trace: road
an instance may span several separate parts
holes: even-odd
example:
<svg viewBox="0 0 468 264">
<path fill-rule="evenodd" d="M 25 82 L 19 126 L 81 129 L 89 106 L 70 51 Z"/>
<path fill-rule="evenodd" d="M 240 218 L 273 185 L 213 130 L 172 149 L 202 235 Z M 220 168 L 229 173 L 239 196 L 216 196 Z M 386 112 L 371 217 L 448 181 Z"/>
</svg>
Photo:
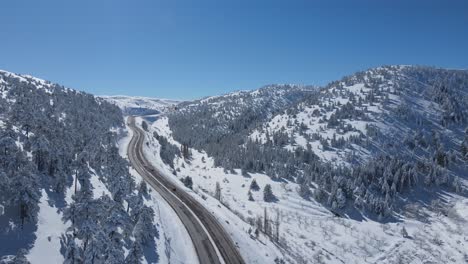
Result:
<svg viewBox="0 0 468 264">
<path fill-rule="evenodd" d="M 229 235 L 211 213 L 202 205 L 189 194 L 184 191 L 156 170 L 146 158 L 143 153 L 144 135 L 143 130 L 136 126 L 134 117 L 128 117 L 129 126 L 134 133 L 128 147 L 128 156 L 132 165 L 148 184 L 154 188 L 168 203 L 174 210 L 179 217 L 186 228 L 191 238 L 197 254 L 200 264 L 205 264 L 210 263 L 219 264 L 223 263 L 230 264 L 245 264 L 239 252 L 237 247 Z"/>
</svg>

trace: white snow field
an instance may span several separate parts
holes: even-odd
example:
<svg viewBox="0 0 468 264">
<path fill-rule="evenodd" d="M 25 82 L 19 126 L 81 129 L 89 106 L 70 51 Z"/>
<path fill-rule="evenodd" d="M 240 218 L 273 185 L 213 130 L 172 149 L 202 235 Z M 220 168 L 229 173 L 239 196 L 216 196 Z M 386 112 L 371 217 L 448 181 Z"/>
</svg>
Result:
<svg viewBox="0 0 468 264">
<path fill-rule="evenodd" d="M 39 218 L 36 234 L 37 237 L 32 248 L 27 256 L 29 261 L 33 264 L 36 263 L 40 264 L 43 263 L 61 263 L 65 260 L 60 252 L 60 237 L 66 230 L 70 226 L 62 221 L 62 214 L 58 212 L 56 207 L 48 204 L 48 194 L 42 189 L 42 196 L 40 202 L 40 209 L 38 218 Z"/>
</svg>

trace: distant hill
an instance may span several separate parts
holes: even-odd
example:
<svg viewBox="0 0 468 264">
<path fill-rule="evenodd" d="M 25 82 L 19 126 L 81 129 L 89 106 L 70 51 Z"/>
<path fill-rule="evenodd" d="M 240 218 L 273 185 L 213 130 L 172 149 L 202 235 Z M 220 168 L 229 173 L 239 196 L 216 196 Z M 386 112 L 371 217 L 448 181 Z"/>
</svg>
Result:
<svg viewBox="0 0 468 264">
<path fill-rule="evenodd" d="M 100 96 L 109 102 L 114 104 L 121 108 L 124 114 L 129 115 L 151 115 L 158 114 L 164 112 L 171 107 L 183 101 L 167 99 L 162 99 L 146 97 L 128 96 L 123 96 L 117 95 L 119 96 Z"/>
<path fill-rule="evenodd" d="M 316 198 L 334 209 L 344 209 L 350 206 L 382 216 L 389 215 L 396 208 L 400 197 L 409 191 L 420 187 L 439 186 L 451 191 L 460 190 L 468 170 L 468 71 L 397 65 L 374 68 L 345 77 L 324 87 L 313 89 L 291 85 L 274 85 L 248 92 L 238 92 L 178 105 L 178 110 L 168 113 L 168 122 L 176 140 L 189 146 L 206 152 L 213 157 L 216 165 L 230 170 L 240 168 L 246 173 L 260 172 L 278 180 L 290 180 L 303 184 L 304 188 L 317 188 Z"/>
</svg>

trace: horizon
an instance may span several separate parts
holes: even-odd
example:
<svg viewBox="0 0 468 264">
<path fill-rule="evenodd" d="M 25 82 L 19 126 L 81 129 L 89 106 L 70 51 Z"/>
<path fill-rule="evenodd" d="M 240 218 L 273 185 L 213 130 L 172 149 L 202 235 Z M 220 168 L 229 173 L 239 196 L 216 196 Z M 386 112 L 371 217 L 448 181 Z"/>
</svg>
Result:
<svg viewBox="0 0 468 264">
<path fill-rule="evenodd" d="M 406 2 L 401 0 L 389 2 L 377 2 L 368 0 L 315 2 L 301 1 L 284 2 L 280 1 L 240 1 L 235 3 L 168 1 L 143 1 L 135 4 L 124 1 L 81 1 L 77 3 L 63 3 L 57 0 L 38 1 L 4 2 L 0 33 L 7 37 L 0 44 L 0 50 L 4 50 L 0 66 L 7 71 L 30 75 L 95 95 L 121 95 L 190 100 L 242 90 L 254 90 L 269 84 L 323 85 L 353 73 L 384 65 L 421 65 L 453 69 L 467 69 L 468 45 L 468 17 L 464 14 L 468 7 L 466 1 L 451 1 L 450 5 L 440 0 Z"/>
</svg>

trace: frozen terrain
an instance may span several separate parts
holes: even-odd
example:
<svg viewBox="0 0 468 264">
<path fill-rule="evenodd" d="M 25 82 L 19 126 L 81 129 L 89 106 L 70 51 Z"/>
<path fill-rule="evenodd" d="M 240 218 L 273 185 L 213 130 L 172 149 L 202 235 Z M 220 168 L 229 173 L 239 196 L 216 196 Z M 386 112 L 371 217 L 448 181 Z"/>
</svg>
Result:
<svg viewBox="0 0 468 264">
<path fill-rule="evenodd" d="M 175 110 L 159 117 L 149 126 L 147 155 L 153 157 L 154 164 L 181 185 L 192 186 L 190 192 L 212 210 L 234 237 L 247 261 L 269 262 L 275 259 L 293 263 L 460 263 L 466 261 L 467 235 L 462 225 L 466 224 L 468 139 L 467 123 L 468 119 L 468 72 L 415 66 L 383 66 L 354 74 L 321 88 L 305 88 L 297 86 L 270 86 L 254 91 L 243 91 L 181 104 Z M 270 185 L 275 198 L 266 200 L 264 190 Z M 254 178 L 261 190 L 252 190 L 250 186 Z M 249 254 L 247 248 L 258 248 L 254 256 Z"/>
<path fill-rule="evenodd" d="M 386 223 L 365 219 L 360 221 L 334 216 L 329 210 L 313 200 L 305 200 L 297 194 L 298 185 L 289 181 L 278 182 L 263 174 L 256 173 L 246 177 L 241 175 L 240 170 L 233 174 L 213 165 L 213 160 L 204 153 L 191 149 L 192 156 L 190 160 L 175 158 L 175 170 L 163 163 L 159 155 L 159 144 L 152 135 L 153 131 L 169 139 L 171 143 L 180 146 L 172 137 L 166 118 L 162 117 L 152 124 L 148 133 L 148 144 L 146 154 L 157 168 L 182 186 L 181 179 L 189 175 L 193 180 L 193 190 L 185 189 L 212 210 L 226 229 L 230 230 L 248 263 L 270 263 L 276 258 L 283 259 L 289 263 L 463 263 L 467 261 L 468 231 L 463 227 L 467 224 L 468 199 L 457 195 L 447 194 L 440 198 L 449 205 L 441 211 L 435 204 L 429 210 L 416 204 L 407 204 L 408 211 L 399 217 L 399 221 Z M 254 233 L 256 227 L 252 223 L 257 218 L 263 217 L 265 211 L 273 224 L 279 216 L 279 241 L 261 234 L 257 238 Z M 279 199 L 276 203 L 263 202 L 262 189 L 267 184 L 272 184 L 273 192 Z M 262 190 L 253 193 L 254 201 L 249 201 L 247 193 L 252 179 L 256 180 Z M 221 202 L 214 198 L 216 182 L 221 185 Z M 425 214 L 425 218 L 414 217 Z M 408 234 L 401 234 L 404 228 Z"/>
</svg>

